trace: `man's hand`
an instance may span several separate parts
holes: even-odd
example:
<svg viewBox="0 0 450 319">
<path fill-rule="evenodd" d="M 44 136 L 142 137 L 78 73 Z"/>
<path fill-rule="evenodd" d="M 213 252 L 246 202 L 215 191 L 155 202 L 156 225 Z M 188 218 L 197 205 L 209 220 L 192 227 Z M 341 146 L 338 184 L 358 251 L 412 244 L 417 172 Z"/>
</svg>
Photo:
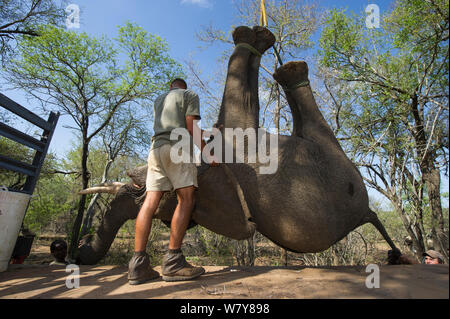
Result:
<svg viewBox="0 0 450 319">
<path fill-rule="evenodd" d="M 217 159 L 214 155 L 207 155 L 207 163 L 212 167 L 217 167 L 220 165 L 218 160 Z M 219 127 L 218 123 L 215 123 L 212 127 L 220 131 L 223 127 L 222 123 Z M 213 133 L 210 138 L 209 142 L 211 142 L 214 138 L 214 131 L 213 129 Z"/>
<path fill-rule="evenodd" d="M 217 134 L 221 132 L 220 131 L 223 127 L 222 123 L 220 126 L 219 126 L 216 122 L 213 126 L 212 134 L 210 136 L 207 142 L 207 143 L 211 143 L 214 139 Z"/>
<path fill-rule="evenodd" d="M 206 155 L 206 159 L 208 164 L 212 167 L 217 167 L 219 166 L 219 162 L 215 156 L 213 155 Z"/>
<path fill-rule="evenodd" d="M 209 165 L 212 167 L 218 167 L 219 166 L 219 162 L 218 164 L 217 162 L 213 160 Z"/>
</svg>

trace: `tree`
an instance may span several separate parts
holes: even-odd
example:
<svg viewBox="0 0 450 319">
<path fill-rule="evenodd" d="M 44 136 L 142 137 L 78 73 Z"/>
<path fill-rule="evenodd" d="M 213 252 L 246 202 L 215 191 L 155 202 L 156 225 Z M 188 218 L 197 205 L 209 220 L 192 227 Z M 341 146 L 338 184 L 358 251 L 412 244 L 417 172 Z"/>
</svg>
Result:
<svg viewBox="0 0 450 319">
<path fill-rule="evenodd" d="M 168 48 L 166 42 L 157 36 L 153 36 L 134 24 L 129 23 L 119 28 L 119 36 L 113 42 L 105 37 L 97 39 L 86 34 L 67 31 L 53 26 L 46 26 L 39 29 L 40 37 L 25 38 L 19 43 L 17 54 L 6 67 L 7 79 L 11 86 L 23 90 L 30 96 L 40 101 L 43 109 L 50 108 L 73 118 L 74 126 L 70 128 L 75 130 L 81 141 L 81 157 L 80 162 L 81 172 L 81 188 L 88 188 L 90 176 L 88 168 L 89 145 L 111 122 L 116 112 L 122 108 L 134 105 L 136 114 L 140 114 L 148 104 L 168 83 L 174 77 L 180 73 L 178 64 L 167 55 Z M 81 195 L 77 216 L 74 226 L 70 252 L 74 256 L 86 201 L 86 195 Z M 121 59 L 121 54 L 125 55 L 125 60 Z"/>
<path fill-rule="evenodd" d="M 53 0 L 2 0 L 0 4 L 0 58 L 2 62 L 5 62 L 7 56 L 14 48 L 16 43 L 24 36 L 30 36 L 34 37 L 39 35 L 39 25 L 48 24 L 61 25 L 65 16 L 65 12 L 63 7 L 64 1 L 58 6 Z"/>
<path fill-rule="evenodd" d="M 101 140 L 101 149 L 106 158 L 100 182 L 102 184 L 108 182 L 110 170 L 113 164 L 119 156 L 140 158 L 143 162 L 142 154 L 147 154 L 151 144 L 151 137 L 147 126 L 151 119 L 137 116 L 134 113 L 132 108 L 126 108 L 116 112 L 107 127 L 99 133 Z M 97 193 L 92 198 L 86 211 L 86 215 L 81 230 L 80 237 L 84 236 L 92 226 L 92 223 L 95 211 L 95 206 L 101 194 Z"/>
<path fill-rule="evenodd" d="M 397 0 L 392 10 L 383 19 L 382 29 L 367 29 L 364 22 L 365 16 L 351 16 L 340 10 L 331 10 L 320 40 L 321 49 L 319 53 L 327 95 L 330 108 L 334 110 L 335 131 L 357 164 L 366 170 L 365 181 L 391 201 L 413 241 L 419 255 L 427 249 L 426 232 L 423 222 L 428 205 L 432 221 L 430 230 L 435 247 L 448 259 L 448 238 L 441 203 L 441 173 L 448 173 L 448 59 L 449 55 L 448 38 L 448 0 L 413 1 Z"/>
</svg>

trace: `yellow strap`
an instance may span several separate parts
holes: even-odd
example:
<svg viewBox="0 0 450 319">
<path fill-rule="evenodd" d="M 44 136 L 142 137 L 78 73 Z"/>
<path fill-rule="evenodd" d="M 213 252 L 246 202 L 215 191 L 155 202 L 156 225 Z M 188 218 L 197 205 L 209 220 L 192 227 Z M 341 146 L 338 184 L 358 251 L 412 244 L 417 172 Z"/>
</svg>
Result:
<svg viewBox="0 0 450 319">
<path fill-rule="evenodd" d="M 260 22 L 261 26 L 267 27 L 267 20 L 265 6 L 265 0 L 261 0 L 261 9 Z"/>
</svg>

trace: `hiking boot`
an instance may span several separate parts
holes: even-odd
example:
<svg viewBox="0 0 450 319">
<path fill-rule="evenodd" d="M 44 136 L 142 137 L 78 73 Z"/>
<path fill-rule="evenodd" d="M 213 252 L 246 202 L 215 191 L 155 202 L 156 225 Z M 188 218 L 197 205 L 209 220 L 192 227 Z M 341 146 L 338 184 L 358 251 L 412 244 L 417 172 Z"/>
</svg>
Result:
<svg viewBox="0 0 450 319">
<path fill-rule="evenodd" d="M 170 250 L 164 257 L 162 269 L 163 277 L 162 277 L 164 281 L 172 282 L 175 281 L 182 281 L 191 280 L 200 276 L 205 273 L 205 269 L 202 267 L 195 267 L 189 264 L 186 260 L 180 249 L 176 250 Z"/>
<path fill-rule="evenodd" d="M 173 273 L 167 274 L 163 274 L 163 280 L 168 282 L 179 281 L 185 281 L 194 279 L 200 276 L 205 273 L 205 269 L 202 267 L 195 267 L 186 262 L 186 263 L 185 267 Z"/>
<path fill-rule="evenodd" d="M 135 252 L 129 263 L 128 281 L 130 285 L 138 285 L 156 279 L 160 277 L 160 275 L 157 271 L 153 270 L 150 264 L 149 258 L 146 252 Z"/>
</svg>

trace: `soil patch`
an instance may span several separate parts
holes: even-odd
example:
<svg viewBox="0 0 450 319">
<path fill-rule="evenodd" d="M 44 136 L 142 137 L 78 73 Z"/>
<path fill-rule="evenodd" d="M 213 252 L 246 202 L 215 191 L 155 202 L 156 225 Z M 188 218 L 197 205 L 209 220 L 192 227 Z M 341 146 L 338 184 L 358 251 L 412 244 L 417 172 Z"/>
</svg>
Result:
<svg viewBox="0 0 450 319">
<path fill-rule="evenodd" d="M 0 273 L 0 299 L 33 298 L 87 298 L 102 299 L 106 298 L 191 299 L 225 298 L 230 299 L 266 299 L 335 298 L 449 298 L 448 265 L 414 265 L 380 266 L 380 288 L 366 288 L 367 275 L 365 266 L 321 267 L 238 267 L 206 266 L 206 274 L 192 281 L 168 283 L 160 279 L 137 286 L 130 286 L 127 282 L 127 267 L 106 265 L 96 266 L 80 266 L 80 288 L 68 289 L 66 285 L 67 275 L 64 266 L 26 265 L 11 265 L 7 272 Z M 156 271 L 161 271 L 161 267 L 155 267 Z"/>
</svg>

